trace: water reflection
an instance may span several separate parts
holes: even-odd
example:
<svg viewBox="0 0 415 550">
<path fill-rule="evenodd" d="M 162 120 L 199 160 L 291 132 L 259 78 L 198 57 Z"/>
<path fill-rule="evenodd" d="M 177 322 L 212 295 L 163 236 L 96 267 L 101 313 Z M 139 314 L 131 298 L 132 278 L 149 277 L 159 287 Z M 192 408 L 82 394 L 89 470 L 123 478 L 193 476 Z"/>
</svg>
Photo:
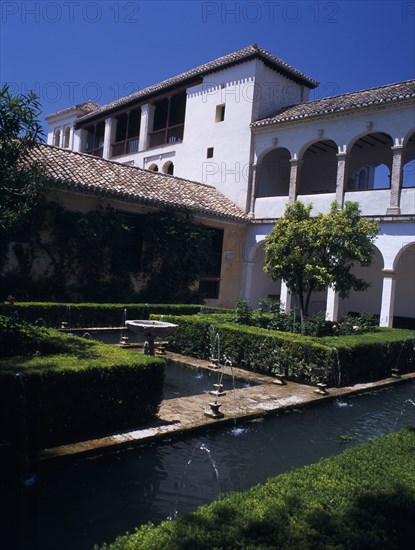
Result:
<svg viewBox="0 0 415 550">
<path fill-rule="evenodd" d="M 37 472 L 37 483 L 29 487 L 11 487 L 2 500 L 9 503 L 15 498 L 14 525 L 10 522 L 9 548 L 81 550 L 112 540 L 120 534 L 150 520 L 156 522 L 193 509 L 216 498 L 220 492 L 244 490 L 279 474 L 340 452 L 348 447 L 403 427 L 407 424 L 415 424 L 415 407 L 408 402 L 415 401 L 415 383 L 406 383 L 395 388 L 368 395 L 330 401 L 311 406 L 303 411 L 266 418 L 261 422 L 251 422 L 211 431 L 202 436 L 167 442 L 70 464 L 64 463 Z"/>
</svg>

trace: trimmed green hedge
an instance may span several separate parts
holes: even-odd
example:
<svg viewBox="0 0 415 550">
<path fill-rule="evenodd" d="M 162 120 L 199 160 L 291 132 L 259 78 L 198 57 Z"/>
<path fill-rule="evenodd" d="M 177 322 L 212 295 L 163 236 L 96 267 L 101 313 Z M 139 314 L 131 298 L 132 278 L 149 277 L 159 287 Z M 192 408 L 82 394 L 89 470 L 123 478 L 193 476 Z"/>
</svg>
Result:
<svg viewBox="0 0 415 550">
<path fill-rule="evenodd" d="M 289 379 L 305 383 L 325 382 L 330 386 L 341 386 L 388 378 L 391 374 L 391 369 L 397 367 L 402 373 L 414 371 L 415 367 L 414 354 L 415 332 L 398 329 L 377 329 L 377 332 L 350 336 L 336 336 L 320 338 L 263 329 L 255 327 L 224 322 L 224 315 L 208 315 L 206 316 L 169 316 L 164 319 L 179 324 L 179 330 L 169 338 L 170 349 L 185 355 L 206 359 L 213 353 L 217 357 L 217 343 L 214 336 L 219 333 L 221 361 L 225 356 L 231 360 L 234 366 L 263 372 L 284 374 Z"/>
<path fill-rule="evenodd" d="M 230 310 L 219 308 L 212 308 L 207 306 L 183 304 L 102 304 L 85 303 L 79 304 L 71 303 L 35 302 L 20 302 L 12 305 L 8 304 L 0 304 L 0 315 L 14 316 L 29 323 L 43 324 L 55 328 L 60 328 L 63 321 L 67 322 L 69 327 L 75 328 L 108 327 L 122 326 L 125 308 L 128 319 L 148 319 L 150 314 L 193 315 L 197 313 L 218 312 L 226 312 Z"/>
<path fill-rule="evenodd" d="M 0 439 L 20 448 L 23 443 L 31 449 L 38 449 L 136 428 L 149 422 L 157 414 L 162 398 L 164 375 L 164 360 L 79 338 L 66 336 L 53 329 L 40 329 L 35 327 L 26 329 L 29 336 L 20 337 L 21 349 L 26 355 L 3 357 L 0 361 Z M 22 442 L 26 434 L 29 441 Z"/>
<path fill-rule="evenodd" d="M 409 549 L 415 538 L 415 433 L 413 429 L 406 429 L 343 452 L 339 455 L 274 478 L 245 492 L 226 494 L 211 504 L 200 507 L 196 512 L 182 516 L 173 521 L 164 521 L 158 526 L 147 524 L 138 529 L 135 534 L 122 536 L 111 544 L 103 544 L 104 550 L 243 550 L 343 549 Z"/>
</svg>

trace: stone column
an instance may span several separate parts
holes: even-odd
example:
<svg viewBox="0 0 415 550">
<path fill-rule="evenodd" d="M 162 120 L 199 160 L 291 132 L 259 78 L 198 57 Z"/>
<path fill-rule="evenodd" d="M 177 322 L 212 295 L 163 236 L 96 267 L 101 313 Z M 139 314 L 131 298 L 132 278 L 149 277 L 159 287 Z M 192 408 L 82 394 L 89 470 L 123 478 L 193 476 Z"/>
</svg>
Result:
<svg viewBox="0 0 415 550">
<path fill-rule="evenodd" d="M 339 311 L 339 296 L 337 292 L 330 286 L 327 291 L 326 317 L 326 319 L 333 322 L 338 321 Z"/>
<path fill-rule="evenodd" d="M 250 299 L 250 290 L 252 285 L 253 271 L 255 265 L 255 261 L 245 261 L 244 264 L 243 279 L 243 283 L 242 288 L 241 297 L 249 301 Z"/>
<path fill-rule="evenodd" d="M 380 326 L 392 328 L 393 324 L 394 304 L 395 295 L 396 277 L 396 270 L 392 269 L 383 269 L 383 279 L 382 298 L 380 318 Z"/>
<path fill-rule="evenodd" d="M 73 150 L 73 151 L 78 152 L 82 152 L 84 148 L 85 142 L 86 130 L 82 129 L 79 129 L 74 131 Z"/>
<path fill-rule="evenodd" d="M 289 204 L 295 202 L 297 195 L 298 184 L 300 175 L 300 170 L 302 162 L 294 155 L 290 160 L 291 167 L 290 172 L 289 200 Z"/>
<path fill-rule="evenodd" d="M 282 307 L 281 309 L 286 313 L 289 313 L 291 309 L 292 295 L 285 282 L 285 281 L 281 280 L 280 300 Z"/>
<path fill-rule="evenodd" d="M 256 186 L 257 166 L 254 162 L 250 168 L 249 174 L 248 187 L 248 199 L 249 203 L 247 206 L 247 213 L 250 218 L 254 218 L 255 212 Z"/>
<path fill-rule="evenodd" d="M 386 213 L 390 215 L 400 215 L 400 194 L 402 183 L 402 171 L 403 149 L 402 140 L 399 139 L 392 148 L 393 157 L 392 162 L 391 178 L 390 201 L 390 205 L 387 209 Z"/>
<path fill-rule="evenodd" d="M 108 159 L 112 157 L 111 150 L 112 126 L 112 122 L 113 120 L 112 118 L 108 118 L 106 119 L 105 120 L 104 141 L 103 150 L 103 157 L 104 159 Z"/>
<path fill-rule="evenodd" d="M 151 132 L 153 127 L 153 123 L 155 106 L 151 104 L 146 104 L 141 107 L 141 120 L 139 140 L 139 150 L 146 150 L 148 147 L 149 132 Z"/>
<path fill-rule="evenodd" d="M 336 190 L 336 201 L 341 209 L 343 207 L 345 186 L 346 164 L 347 159 L 346 146 L 342 146 L 344 147 L 339 147 L 339 151 L 336 156 L 337 156 L 337 167 Z"/>
</svg>

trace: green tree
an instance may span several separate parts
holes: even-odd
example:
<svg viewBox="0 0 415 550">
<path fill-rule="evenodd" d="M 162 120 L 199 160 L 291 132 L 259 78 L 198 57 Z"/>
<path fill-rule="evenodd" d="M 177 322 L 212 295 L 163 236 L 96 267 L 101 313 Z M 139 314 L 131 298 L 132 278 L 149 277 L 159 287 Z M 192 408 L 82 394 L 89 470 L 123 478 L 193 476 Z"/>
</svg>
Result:
<svg viewBox="0 0 415 550">
<path fill-rule="evenodd" d="M 8 86 L 4 85 L 0 90 L 0 227 L 2 231 L 11 229 L 25 218 L 27 214 L 38 204 L 45 181 L 44 171 L 41 165 L 32 159 L 30 153 L 45 136 L 39 121 L 40 105 L 34 92 L 12 96 Z"/>
<path fill-rule="evenodd" d="M 273 280 L 284 279 L 288 288 L 298 299 L 302 321 L 307 316 L 310 299 L 313 292 L 323 291 L 330 286 L 343 298 L 347 297 L 351 290 L 362 291 L 368 289 L 369 283 L 355 276 L 351 271 L 354 265 L 370 266 L 374 252 L 374 241 L 378 232 L 378 226 L 375 222 L 362 218 L 358 203 L 346 202 L 342 210 L 335 201 L 333 202 L 329 213 L 311 216 L 312 205 L 305 206 L 300 200 L 288 205 L 284 215 L 275 225 L 265 242 L 265 271 L 270 274 Z"/>
</svg>

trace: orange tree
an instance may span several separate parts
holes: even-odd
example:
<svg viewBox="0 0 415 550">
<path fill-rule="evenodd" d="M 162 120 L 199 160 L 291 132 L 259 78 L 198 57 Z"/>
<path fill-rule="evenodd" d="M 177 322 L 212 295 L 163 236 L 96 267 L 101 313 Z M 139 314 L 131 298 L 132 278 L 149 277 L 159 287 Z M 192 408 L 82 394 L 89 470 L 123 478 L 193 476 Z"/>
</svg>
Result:
<svg viewBox="0 0 415 550">
<path fill-rule="evenodd" d="M 312 293 L 325 290 L 330 286 L 343 298 L 347 297 L 351 290 L 362 291 L 367 289 L 370 284 L 352 273 L 353 265 L 370 266 L 374 252 L 374 241 L 378 232 L 378 224 L 362 217 L 358 204 L 354 202 L 346 202 L 342 209 L 334 201 L 328 214 L 320 213 L 313 217 L 311 213 L 312 205 L 305 206 L 300 200 L 287 206 L 284 216 L 278 220 L 265 242 L 265 271 L 275 280 L 281 279 L 285 281 L 289 290 L 297 297 L 302 321 L 308 314 L 308 309 Z"/>
</svg>

